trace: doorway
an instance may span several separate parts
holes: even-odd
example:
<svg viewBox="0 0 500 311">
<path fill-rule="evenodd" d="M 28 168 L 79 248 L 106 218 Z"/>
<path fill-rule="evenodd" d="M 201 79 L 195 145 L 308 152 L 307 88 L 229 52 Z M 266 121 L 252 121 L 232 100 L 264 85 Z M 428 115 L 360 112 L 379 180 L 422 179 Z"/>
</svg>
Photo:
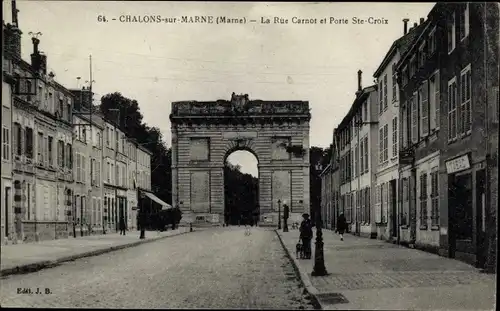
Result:
<svg viewBox="0 0 500 311">
<path fill-rule="evenodd" d="M 473 234 L 473 219 L 472 196 L 472 175 L 468 172 L 467 174 L 457 175 L 449 175 L 448 180 L 448 201 L 449 215 L 450 231 L 449 235 L 450 243 L 450 257 L 455 258 L 457 252 L 464 253 L 472 253 L 471 250 Z"/>
<path fill-rule="evenodd" d="M 9 211 L 11 211 L 10 200 L 11 189 L 10 187 L 6 187 L 5 190 L 4 203 L 5 209 L 5 237 L 9 238 Z"/>
<path fill-rule="evenodd" d="M 393 238 L 397 238 L 397 199 L 396 195 L 397 191 L 396 186 L 396 180 L 391 180 L 389 184 L 389 189 L 390 193 L 389 196 L 391 212 L 391 235 Z"/>
</svg>

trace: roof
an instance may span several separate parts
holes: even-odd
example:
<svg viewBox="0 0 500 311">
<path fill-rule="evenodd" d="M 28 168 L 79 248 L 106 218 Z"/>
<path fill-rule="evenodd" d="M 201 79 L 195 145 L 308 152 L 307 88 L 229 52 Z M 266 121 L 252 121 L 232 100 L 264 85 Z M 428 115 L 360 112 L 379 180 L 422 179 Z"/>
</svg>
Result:
<svg viewBox="0 0 500 311">
<path fill-rule="evenodd" d="M 375 91 L 376 89 L 376 85 L 372 85 L 362 89 L 361 93 L 358 94 L 355 99 L 349 111 L 346 115 L 342 120 L 339 125 L 335 130 L 338 131 L 344 128 L 349 121 L 350 123 L 350 121 L 357 110 L 362 103 L 367 99 L 371 92 Z"/>
<path fill-rule="evenodd" d="M 403 45 L 401 51 L 401 57 L 396 67 L 398 69 L 408 56 L 415 46 L 424 32 L 428 27 L 431 23 L 428 19 L 424 23 L 417 26 L 412 33 L 412 36 L 407 37 Z"/>
<path fill-rule="evenodd" d="M 416 37 L 418 35 L 422 32 L 425 27 L 422 27 L 427 21 L 423 24 L 421 24 L 416 27 L 411 29 L 407 34 L 394 41 L 389 50 L 386 54 L 383 60 L 379 66 L 374 73 L 373 77 L 377 78 L 386 67 L 389 61 L 399 48 L 400 55 L 404 55 L 410 47 L 412 42 Z"/>
</svg>

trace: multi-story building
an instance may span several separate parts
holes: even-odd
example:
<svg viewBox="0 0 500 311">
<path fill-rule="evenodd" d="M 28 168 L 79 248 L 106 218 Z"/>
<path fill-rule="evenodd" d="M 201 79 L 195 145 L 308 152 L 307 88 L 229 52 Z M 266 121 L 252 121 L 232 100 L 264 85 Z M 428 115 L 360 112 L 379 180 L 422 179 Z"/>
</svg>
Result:
<svg viewBox="0 0 500 311">
<path fill-rule="evenodd" d="M 103 154 L 102 132 L 104 124 L 103 117 L 91 106 L 93 94 L 88 86 L 81 89 L 71 90 L 75 97 L 75 105 L 73 115 L 74 147 L 75 171 L 74 175 L 75 183 L 75 195 L 74 208 L 75 214 L 74 223 L 76 235 L 86 235 L 100 233 L 104 233 L 103 210 L 102 162 Z"/>
<path fill-rule="evenodd" d="M 14 233 L 13 218 L 14 213 L 12 207 L 13 196 L 12 173 L 12 146 L 11 142 L 12 128 L 12 92 L 15 82 L 13 77 L 12 60 L 10 56 L 3 52 L 2 57 L 3 70 L 2 81 L 2 112 L 1 116 L 2 124 L 1 143 L 2 141 L 1 158 L 1 213 L 1 222 L 0 243 L 7 243 L 10 236 L 12 238 Z M 6 31 L 15 31 L 18 29 L 12 29 L 12 25 L 10 25 L 11 28 L 7 30 L 4 23 L 3 28 L 4 37 L 6 37 Z M 7 43 L 4 43 L 2 47 L 6 52 Z"/>
<path fill-rule="evenodd" d="M 371 215 L 375 214 L 372 208 L 375 196 L 374 192 L 375 186 L 376 160 L 379 158 L 375 148 L 378 143 L 378 103 L 376 86 L 361 88 L 361 71 L 358 71 L 358 90 L 354 101 L 349 111 L 335 131 L 339 134 L 340 178 L 340 193 L 342 204 L 347 221 L 350 226 L 350 231 L 362 236 L 375 237 L 377 232 L 375 227 L 376 219 L 372 219 Z"/>
<path fill-rule="evenodd" d="M 128 212 L 127 226 L 128 230 L 133 230 L 138 228 L 137 223 L 138 192 L 137 189 L 137 179 L 136 175 L 137 169 L 137 141 L 132 138 L 128 138 L 126 142 L 127 153 L 128 157 L 127 174 L 127 200 Z"/>
<path fill-rule="evenodd" d="M 352 224 L 353 220 L 351 209 L 352 198 L 351 193 L 351 182 L 350 184 L 351 176 L 351 142 L 352 128 L 345 123 L 348 123 L 343 121 L 335 130 L 336 135 L 335 140 L 338 144 L 339 166 L 339 182 L 338 186 L 340 198 L 340 206 L 341 213 L 343 213 L 349 226 L 347 231 L 350 231 L 350 225 Z"/>
<path fill-rule="evenodd" d="M 118 216 L 117 211 L 117 170 L 116 166 L 117 146 L 118 145 L 117 138 L 117 127 L 113 121 L 105 120 L 103 148 L 103 159 L 102 163 L 103 167 L 103 181 L 105 216 L 107 223 L 105 227 L 107 231 L 118 231 L 118 226 L 119 224 L 117 220 Z"/>
<path fill-rule="evenodd" d="M 336 134 L 336 128 L 333 131 L 331 160 L 330 162 L 331 168 L 331 185 L 332 196 L 331 194 L 332 202 L 332 209 L 331 213 L 332 217 L 331 229 L 335 231 L 338 216 L 345 211 L 341 210 L 340 197 L 340 169 L 339 144 L 339 138 Z"/>
<path fill-rule="evenodd" d="M 34 51 L 31 55 L 31 64 L 20 58 L 20 40 L 21 32 L 14 26 L 3 33 L 9 43 L 6 52 L 12 59 L 15 84 L 13 95 L 12 134 L 14 201 L 14 219 L 16 240 L 31 241 L 67 237 L 67 217 L 72 189 L 72 162 L 71 153 L 72 147 L 71 126 L 72 104 L 73 100 L 70 92 L 55 81 L 53 73 L 47 74 L 47 57 L 38 51 L 39 39 L 32 38 Z"/>
<path fill-rule="evenodd" d="M 403 225 L 400 238 L 419 247 L 432 249 L 440 254 L 463 260 L 484 267 L 491 258 L 488 254 L 493 247 L 492 241 L 496 239 L 496 225 L 496 207 L 489 197 L 497 190 L 491 189 L 489 172 L 499 169 L 492 159 L 490 134 L 498 131 L 498 5 L 491 3 L 462 3 L 450 4 L 438 3 L 432 9 L 421 33 L 401 59 L 397 69 L 400 76 L 401 90 L 403 133 L 401 161 L 408 165 L 402 169 L 403 193 Z"/>
<path fill-rule="evenodd" d="M 403 36 L 396 40 L 392 45 L 379 66 L 374 73 L 374 77 L 378 83 L 378 130 L 379 136 L 378 140 L 379 144 L 377 149 L 378 159 L 375 163 L 377 184 L 375 190 L 376 192 L 375 207 L 377 223 L 377 237 L 381 239 L 396 241 L 398 234 L 398 215 L 397 210 L 398 194 L 397 187 L 399 179 L 398 162 L 398 158 L 399 150 L 398 146 L 399 140 L 399 93 L 396 75 L 396 67 L 401 55 L 405 53 L 422 27 L 414 27 L 408 33 L 408 19 L 404 19 L 404 31 Z"/>
<path fill-rule="evenodd" d="M 135 146 L 137 152 L 136 157 L 136 165 L 137 187 L 139 197 L 138 198 L 138 208 L 143 211 L 147 214 L 153 212 L 154 210 L 153 204 L 154 202 L 158 204 L 163 208 L 170 208 L 171 206 L 157 197 L 152 193 L 151 184 L 151 158 L 152 154 L 150 151 L 139 144 Z"/>
</svg>

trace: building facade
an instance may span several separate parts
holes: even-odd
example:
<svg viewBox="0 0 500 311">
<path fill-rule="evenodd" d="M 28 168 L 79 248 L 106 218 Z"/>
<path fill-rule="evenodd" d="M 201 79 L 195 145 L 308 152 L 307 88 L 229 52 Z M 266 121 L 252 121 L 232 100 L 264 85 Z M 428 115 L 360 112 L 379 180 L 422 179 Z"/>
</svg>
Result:
<svg viewBox="0 0 500 311">
<path fill-rule="evenodd" d="M 498 4 L 470 3 L 444 4 L 438 2 L 431 11 L 421 33 L 397 65 L 401 83 L 402 151 L 400 156 L 403 197 L 402 207 L 401 240 L 446 256 L 463 260 L 481 267 L 488 265 L 493 240 L 496 240 L 496 227 L 490 226 L 496 222 L 496 207 L 491 200 L 491 195 L 497 191 L 491 188 L 491 172 L 499 168 L 491 159 L 494 154 L 490 147 L 494 138 L 489 134 L 498 131 Z"/>
<path fill-rule="evenodd" d="M 375 195 L 374 191 L 376 179 L 375 180 L 377 154 L 374 149 L 378 142 L 378 110 L 377 86 L 361 87 L 361 71 L 358 71 L 358 90 L 354 101 L 348 113 L 344 118 L 337 129 L 338 135 L 340 163 L 340 189 L 341 205 L 351 230 L 354 234 L 373 238 L 377 233 L 375 219 L 372 219 Z"/>
<path fill-rule="evenodd" d="M 7 53 L 12 57 L 13 65 L 13 76 L 16 81 L 13 94 L 12 135 L 13 182 L 14 186 L 14 222 L 16 241 L 34 241 L 67 237 L 68 229 L 67 215 L 69 206 L 68 196 L 72 191 L 73 180 L 72 175 L 72 161 L 71 154 L 72 146 L 71 123 L 73 98 L 69 91 L 55 81 L 53 73 L 47 73 L 47 57 L 37 50 L 40 42 L 37 38 L 32 38 L 33 46 L 33 52 L 31 56 L 31 65 L 20 58 L 20 47 L 7 49 Z M 8 32 L 4 35 L 20 37 L 20 32 Z M 7 38 L 12 42 L 20 42 L 20 38 L 16 39 Z"/>
<path fill-rule="evenodd" d="M 13 77 L 13 70 L 11 58 L 3 52 L 2 57 L 3 70 L 2 81 L 2 127 L 1 140 L 2 144 L 1 157 L 1 187 L 0 191 L 2 200 L 1 205 L 1 226 L 0 239 L 1 243 L 7 243 L 10 237 L 12 239 L 14 234 L 13 217 L 14 213 L 12 208 L 13 200 L 12 167 L 12 112 L 13 108 L 12 101 L 12 93 L 15 81 Z M 6 32 L 6 25 L 3 25 L 3 32 Z M 4 52 L 6 46 L 3 43 Z"/>
<path fill-rule="evenodd" d="M 378 118 L 379 122 L 378 127 L 378 146 L 377 150 L 378 158 L 376 162 L 376 176 L 377 184 L 375 189 L 376 193 L 375 203 L 375 217 L 377 220 L 377 238 L 391 241 L 397 241 L 398 233 L 398 210 L 399 158 L 399 112 L 400 106 L 396 67 L 401 55 L 404 54 L 419 33 L 422 27 L 413 27 L 408 33 L 408 19 L 404 19 L 404 25 L 403 36 L 396 40 L 392 45 L 379 66 L 373 76 L 377 80 L 378 86 Z"/>
</svg>

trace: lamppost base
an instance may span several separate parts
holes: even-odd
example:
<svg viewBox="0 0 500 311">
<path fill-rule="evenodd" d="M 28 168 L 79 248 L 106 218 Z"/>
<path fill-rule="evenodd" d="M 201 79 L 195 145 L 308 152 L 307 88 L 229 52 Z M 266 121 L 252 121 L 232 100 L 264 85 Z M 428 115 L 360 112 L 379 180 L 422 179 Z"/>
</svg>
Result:
<svg viewBox="0 0 500 311">
<path fill-rule="evenodd" d="M 311 276 L 325 276 L 329 275 L 329 274 L 326 269 L 327 268 L 322 268 L 321 270 L 321 268 L 317 270 L 313 270 L 311 274 Z"/>
<path fill-rule="evenodd" d="M 284 227 L 283 230 L 283 232 L 289 232 L 288 227 Z"/>
</svg>

